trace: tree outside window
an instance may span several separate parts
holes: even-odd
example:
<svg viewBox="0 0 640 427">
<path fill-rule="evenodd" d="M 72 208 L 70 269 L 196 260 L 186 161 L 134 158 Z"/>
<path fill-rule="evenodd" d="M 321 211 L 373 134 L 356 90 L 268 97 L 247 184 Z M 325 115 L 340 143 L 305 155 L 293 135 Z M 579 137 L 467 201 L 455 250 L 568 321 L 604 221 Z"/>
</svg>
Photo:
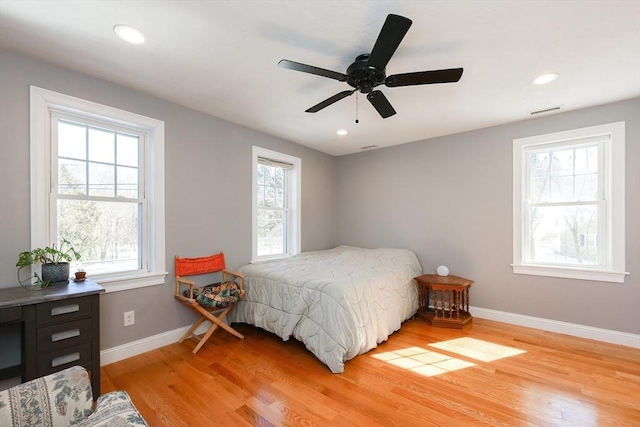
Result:
<svg viewBox="0 0 640 427">
<path fill-rule="evenodd" d="M 513 273 L 624 283 L 625 271 L 625 123 L 620 122 L 518 139 L 514 139 L 513 165 Z"/>
<path fill-rule="evenodd" d="M 54 115 L 57 133 L 57 156 L 58 170 L 56 230 L 59 240 L 63 237 L 73 242 L 76 248 L 82 255 L 82 267 L 96 274 L 140 270 L 142 266 L 140 254 L 140 213 L 145 210 L 145 201 L 140 197 L 144 192 L 143 180 L 139 180 L 140 174 L 139 154 L 145 135 L 131 130 L 125 132 L 91 125 L 79 119 L 70 119 Z"/>
<path fill-rule="evenodd" d="M 252 150 L 253 176 L 252 192 L 253 196 L 252 257 L 253 261 L 288 256 L 299 253 L 300 249 L 300 241 L 301 159 L 296 157 L 254 146 Z"/>
<path fill-rule="evenodd" d="M 81 267 L 87 270 L 87 276 L 105 286 L 107 292 L 165 284 L 164 179 L 164 122 L 148 117 L 40 88 L 31 85 L 30 92 L 31 247 L 39 247 L 49 245 L 64 238 L 70 241 L 81 254 Z"/>
</svg>

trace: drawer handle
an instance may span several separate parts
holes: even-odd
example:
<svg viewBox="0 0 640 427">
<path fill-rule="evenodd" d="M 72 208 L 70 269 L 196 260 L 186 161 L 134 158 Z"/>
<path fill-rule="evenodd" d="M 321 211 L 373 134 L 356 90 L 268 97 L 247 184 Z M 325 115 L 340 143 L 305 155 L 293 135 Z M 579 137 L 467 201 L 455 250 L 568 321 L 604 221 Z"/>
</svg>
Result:
<svg viewBox="0 0 640 427">
<path fill-rule="evenodd" d="M 65 331 L 60 332 L 52 334 L 51 339 L 52 342 L 56 342 L 71 338 L 77 337 L 80 336 L 80 331 L 77 327 L 76 329 Z"/>
<path fill-rule="evenodd" d="M 51 364 L 52 368 L 58 367 L 58 366 L 76 361 L 80 359 L 80 354 L 79 352 L 75 352 L 67 355 L 57 357 L 53 359 L 52 358 Z"/>
<path fill-rule="evenodd" d="M 79 304 L 70 304 L 63 306 L 55 307 L 51 309 L 51 316 L 56 316 L 71 313 L 78 312 L 80 309 Z"/>
</svg>

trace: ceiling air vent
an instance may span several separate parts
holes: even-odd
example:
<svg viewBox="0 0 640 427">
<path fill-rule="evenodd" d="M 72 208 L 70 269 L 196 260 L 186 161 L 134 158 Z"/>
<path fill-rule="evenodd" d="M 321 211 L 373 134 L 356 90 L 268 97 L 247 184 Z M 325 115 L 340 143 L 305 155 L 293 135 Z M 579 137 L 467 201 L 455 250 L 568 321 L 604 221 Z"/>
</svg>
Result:
<svg viewBox="0 0 640 427">
<path fill-rule="evenodd" d="M 365 150 L 375 148 L 378 146 L 376 145 L 368 145 L 370 146 L 366 146 L 360 147 L 361 150 Z"/>
<path fill-rule="evenodd" d="M 560 110 L 561 106 L 555 106 L 548 108 L 529 112 L 530 115 L 536 115 L 540 114 L 547 113 L 554 111 Z"/>
</svg>

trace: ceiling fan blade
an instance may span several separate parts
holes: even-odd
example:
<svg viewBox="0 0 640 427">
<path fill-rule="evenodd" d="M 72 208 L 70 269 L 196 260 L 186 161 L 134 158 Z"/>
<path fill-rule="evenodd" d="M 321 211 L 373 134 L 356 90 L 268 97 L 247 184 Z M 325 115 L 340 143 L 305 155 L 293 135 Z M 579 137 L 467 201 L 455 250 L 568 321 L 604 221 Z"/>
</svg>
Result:
<svg viewBox="0 0 640 427">
<path fill-rule="evenodd" d="M 381 116 L 383 118 L 387 118 L 391 116 L 396 114 L 396 112 L 389 102 L 385 96 L 381 91 L 376 90 L 371 92 L 367 95 L 367 98 Z"/>
<path fill-rule="evenodd" d="M 385 86 L 392 87 L 429 84 L 444 83 L 450 83 L 459 81 L 463 72 L 463 68 L 452 69 L 438 70 L 418 72 L 399 74 L 388 76 L 385 80 Z"/>
<path fill-rule="evenodd" d="M 339 93 L 321 102 L 306 110 L 305 112 L 311 113 L 315 113 L 352 94 L 356 91 L 354 90 L 348 90 Z"/>
<path fill-rule="evenodd" d="M 380 70 L 384 70 L 387 64 L 406 34 L 412 23 L 410 19 L 397 15 L 389 14 L 383 26 L 376 42 L 367 61 L 367 66 L 371 66 Z"/>
<path fill-rule="evenodd" d="M 284 59 L 278 62 L 278 66 L 282 68 L 308 73 L 341 81 L 347 81 L 347 76 L 344 74 L 329 70 L 324 69 Z"/>
</svg>

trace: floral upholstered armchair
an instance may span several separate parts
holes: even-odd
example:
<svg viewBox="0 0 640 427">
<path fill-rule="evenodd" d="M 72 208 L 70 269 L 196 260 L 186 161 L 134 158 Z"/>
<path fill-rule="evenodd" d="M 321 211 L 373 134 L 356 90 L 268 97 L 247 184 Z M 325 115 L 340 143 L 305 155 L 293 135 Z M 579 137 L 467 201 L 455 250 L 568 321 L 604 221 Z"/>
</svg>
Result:
<svg viewBox="0 0 640 427">
<path fill-rule="evenodd" d="M 77 426 L 81 427 L 94 426 L 149 426 L 133 404 L 127 393 L 123 391 L 115 391 L 100 396 L 94 405 L 91 386 L 87 371 L 83 367 L 75 366 L 65 370 L 24 383 L 4 391 L 0 391 L 0 426 L 18 426 L 22 427 L 35 426 Z"/>
</svg>

